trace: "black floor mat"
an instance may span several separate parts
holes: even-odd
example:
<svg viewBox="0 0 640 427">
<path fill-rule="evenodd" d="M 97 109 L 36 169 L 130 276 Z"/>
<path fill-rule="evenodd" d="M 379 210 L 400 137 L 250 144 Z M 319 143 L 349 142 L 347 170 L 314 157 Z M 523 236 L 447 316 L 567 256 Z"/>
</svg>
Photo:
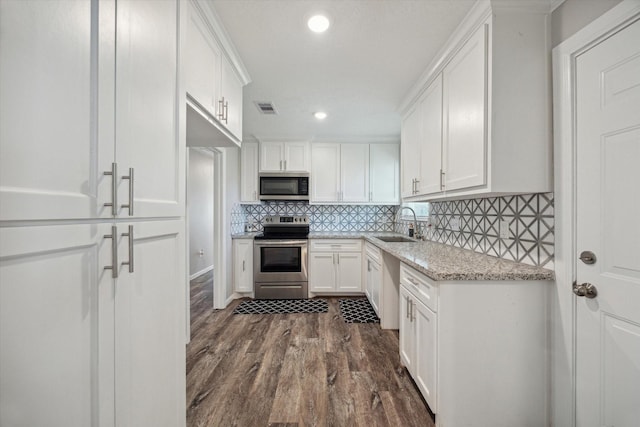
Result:
<svg viewBox="0 0 640 427">
<path fill-rule="evenodd" d="M 360 298 L 356 299 L 339 299 L 339 305 L 342 317 L 346 323 L 379 323 L 380 321 L 369 301 L 365 298 Z"/>
<path fill-rule="evenodd" d="M 302 313 L 324 313 L 328 311 L 328 302 L 324 299 L 303 299 L 281 300 L 272 299 L 268 300 L 263 300 L 255 299 L 242 302 L 236 308 L 232 314 L 279 314 Z"/>
</svg>

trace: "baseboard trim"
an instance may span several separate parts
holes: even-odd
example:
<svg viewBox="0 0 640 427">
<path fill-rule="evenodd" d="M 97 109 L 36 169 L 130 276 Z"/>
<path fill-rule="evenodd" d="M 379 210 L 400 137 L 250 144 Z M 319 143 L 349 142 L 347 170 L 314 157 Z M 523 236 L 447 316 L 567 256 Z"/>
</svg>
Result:
<svg viewBox="0 0 640 427">
<path fill-rule="evenodd" d="M 189 280 L 192 280 L 214 269 L 214 267 L 215 266 L 211 265 L 207 267 L 198 272 L 195 273 L 191 275 Z"/>
</svg>

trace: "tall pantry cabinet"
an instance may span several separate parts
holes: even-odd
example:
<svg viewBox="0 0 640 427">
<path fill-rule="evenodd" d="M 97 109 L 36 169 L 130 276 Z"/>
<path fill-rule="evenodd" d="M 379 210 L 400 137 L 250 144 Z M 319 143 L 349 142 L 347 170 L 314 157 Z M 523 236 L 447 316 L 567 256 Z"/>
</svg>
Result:
<svg viewBox="0 0 640 427">
<path fill-rule="evenodd" d="M 184 321 L 184 209 L 184 91 L 179 63 L 183 5 L 180 1 L 80 0 L 72 2 L 0 1 L 0 247 L 0 425 L 97 426 L 179 426 L 185 424 Z"/>
</svg>

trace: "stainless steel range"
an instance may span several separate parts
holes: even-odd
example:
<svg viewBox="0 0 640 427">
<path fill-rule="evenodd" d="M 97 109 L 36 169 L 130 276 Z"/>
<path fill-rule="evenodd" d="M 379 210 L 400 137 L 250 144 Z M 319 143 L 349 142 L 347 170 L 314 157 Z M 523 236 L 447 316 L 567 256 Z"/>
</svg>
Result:
<svg viewBox="0 0 640 427">
<path fill-rule="evenodd" d="M 308 284 L 307 263 L 309 223 L 308 216 L 269 216 L 264 218 L 263 223 L 264 232 L 260 235 L 256 236 L 254 242 L 254 296 L 258 299 L 308 299 Z"/>
</svg>

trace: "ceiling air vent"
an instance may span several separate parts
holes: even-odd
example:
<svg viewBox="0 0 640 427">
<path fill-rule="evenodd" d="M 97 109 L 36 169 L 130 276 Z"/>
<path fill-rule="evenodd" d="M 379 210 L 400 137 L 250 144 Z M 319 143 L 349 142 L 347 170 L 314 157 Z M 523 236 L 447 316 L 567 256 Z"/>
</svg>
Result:
<svg viewBox="0 0 640 427">
<path fill-rule="evenodd" d="M 254 102 L 258 109 L 262 114 L 269 114 L 273 115 L 277 114 L 277 111 L 272 103 L 270 102 L 254 101 L 256 102 Z"/>
</svg>

